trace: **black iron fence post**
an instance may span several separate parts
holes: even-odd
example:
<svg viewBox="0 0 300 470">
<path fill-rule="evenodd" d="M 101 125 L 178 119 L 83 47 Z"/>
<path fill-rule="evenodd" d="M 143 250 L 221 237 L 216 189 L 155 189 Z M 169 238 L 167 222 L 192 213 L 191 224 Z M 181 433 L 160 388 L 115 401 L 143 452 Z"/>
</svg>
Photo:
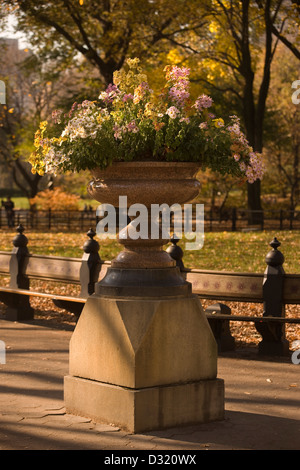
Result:
<svg viewBox="0 0 300 470">
<path fill-rule="evenodd" d="M 275 237 L 269 245 L 273 248 L 266 256 L 266 260 L 267 267 L 264 274 L 263 287 L 263 296 L 264 300 L 263 307 L 263 317 L 285 317 L 285 306 L 283 302 L 283 286 L 285 273 L 283 268 L 284 256 L 278 249 L 281 244 Z M 274 355 L 283 356 L 289 354 L 289 343 L 285 337 L 285 324 L 271 321 L 266 322 L 256 323 L 256 328 L 262 336 L 262 340 L 259 344 L 259 353 L 264 355 Z"/>
<path fill-rule="evenodd" d="M 281 208 L 280 213 L 280 230 L 284 229 L 283 228 L 283 211 Z"/>
<path fill-rule="evenodd" d="M 10 262 L 10 288 L 15 289 L 22 289 L 29 290 L 29 280 L 26 274 L 26 264 L 28 260 L 29 252 L 27 247 L 28 241 L 27 237 L 23 234 L 24 228 L 21 224 L 16 229 L 18 233 L 14 238 L 13 243 L 14 247 L 12 251 Z M 9 293 L 7 296 L 7 302 L 6 318 L 7 320 L 18 321 L 31 320 L 34 316 L 34 310 L 30 305 L 29 296 L 20 295 L 16 293 Z"/>
<path fill-rule="evenodd" d="M 232 228 L 231 226 L 232 231 L 236 231 L 236 227 L 237 215 L 237 211 L 236 207 L 233 207 L 232 210 Z"/>
<path fill-rule="evenodd" d="M 82 261 L 79 274 L 81 287 L 80 298 L 86 298 L 95 292 L 95 284 L 98 280 L 101 267 L 101 259 L 98 252 L 99 250 L 99 244 L 93 239 L 96 234 L 92 228 L 87 233 L 89 240 L 84 243 L 83 249 L 85 253 L 82 257 Z M 63 299 L 53 299 L 53 303 L 58 307 L 63 308 L 72 313 L 77 317 L 77 321 L 85 304 L 81 302 L 71 301 Z"/>
<path fill-rule="evenodd" d="M 289 230 L 292 230 L 293 228 L 294 212 L 293 210 L 290 210 L 289 225 Z"/>
</svg>

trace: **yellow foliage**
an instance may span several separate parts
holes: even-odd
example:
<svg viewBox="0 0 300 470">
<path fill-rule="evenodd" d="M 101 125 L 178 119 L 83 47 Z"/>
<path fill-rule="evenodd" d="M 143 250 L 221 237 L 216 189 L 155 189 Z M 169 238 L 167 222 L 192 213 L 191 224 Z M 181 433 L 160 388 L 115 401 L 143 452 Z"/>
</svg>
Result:
<svg viewBox="0 0 300 470">
<path fill-rule="evenodd" d="M 216 21 L 211 21 L 210 25 L 209 26 L 209 31 L 212 33 L 217 33 L 219 29 L 219 26 Z"/>
<path fill-rule="evenodd" d="M 167 62 L 172 65 L 177 65 L 182 62 L 183 58 L 179 51 L 176 49 L 172 49 L 168 52 L 167 57 Z"/>
<path fill-rule="evenodd" d="M 52 190 L 48 189 L 40 192 L 33 198 L 29 200 L 31 205 L 35 204 L 38 210 L 44 210 L 79 210 L 79 196 L 65 192 L 62 188 L 57 187 Z"/>
</svg>

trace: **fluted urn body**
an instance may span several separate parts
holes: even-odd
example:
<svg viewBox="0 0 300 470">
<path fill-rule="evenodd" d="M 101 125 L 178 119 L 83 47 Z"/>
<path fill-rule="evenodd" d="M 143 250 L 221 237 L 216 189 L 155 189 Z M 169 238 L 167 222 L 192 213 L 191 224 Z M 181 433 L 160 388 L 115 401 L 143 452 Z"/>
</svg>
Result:
<svg viewBox="0 0 300 470">
<path fill-rule="evenodd" d="M 91 172 L 93 177 L 88 186 L 88 194 L 102 204 L 109 204 L 118 209 L 121 195 L 126 200 L 127 208 L 137 204 L 147 207 L 148 225 L 147 237 L 136 236 L 135 218 L 130 216 L 131 222 L 126 227 L 121 229 L 118 235 L 118 241 L 124 248 L 112 262 L 111 267 L 116 270 L 109 274 L 105 282 L 118 283 L 120 279 L 120 271 L 125 269 L 128 282 L 134 287 L 138 279 L 139 275 L 144 278 L 146 282 L 151 282 L 154 273 L 158 283 L 162 284 L 162 279 L 168 277 L 171 284 L 174 283 L 175 276 L 180 283 L 176 272 L 169 269 L 175 267 L 175 263 L 168 253 L 163 250 L 163 246 L 171 240 L 163 237 L 165 233 L 158 227 L 159 236 L 153 238 L 151 228 L 153 229 L 153 222 L 158 224 L 161 222 L 151 220 L 152 209 L 153 205 L 166 206 L 170 207 L 174 204 L 182 205 L 191 201 L 197 196 L 200 190 L 200 184 L 196 177 L 200 165 L 195 163 L 173 162 L 118 162 L 103 170 L 96 169 Z M 140 271 L 146 269 L 155 271 L 146 273 Z M 136 237 L 131 238 L 130 234 L 134 232 Z"/>
</svg>

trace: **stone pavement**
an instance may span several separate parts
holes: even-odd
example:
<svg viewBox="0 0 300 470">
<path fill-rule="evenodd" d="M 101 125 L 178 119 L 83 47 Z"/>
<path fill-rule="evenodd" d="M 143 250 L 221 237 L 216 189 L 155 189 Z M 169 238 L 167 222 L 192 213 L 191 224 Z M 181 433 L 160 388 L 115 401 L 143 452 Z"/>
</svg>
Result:
<svg viewBox="0 0 300 470">
<path fill-rule="evenodd" d="M 63 377 L 68 374 L 68 347 L 72 332 L 65 329 L 42 326 L 36 321 L 21 323 L 10 322 L 0 319 L 0 340 L 4 341 L 6 346 L 6 363 L 0 365 L 0 450 L 103 450 L 111 457 L 113 451 L 126 451 L 123 455 L 130 455 L 130 451 L 143 450 L 147 452 L 172 451 L 225 450 L 300 450 L 300 365 L 294 365 L 289 358 L 270 359 L 257 357 L 256 350 L 250 349 L 220 355 L 218 363 L 218 377 L 225 379 L 225 417 L 224 421 L 138 434 L 130 434 L 116 427 L 93 422 L 86 418 L 65 414 L 63 398 Z"/>
</svg>

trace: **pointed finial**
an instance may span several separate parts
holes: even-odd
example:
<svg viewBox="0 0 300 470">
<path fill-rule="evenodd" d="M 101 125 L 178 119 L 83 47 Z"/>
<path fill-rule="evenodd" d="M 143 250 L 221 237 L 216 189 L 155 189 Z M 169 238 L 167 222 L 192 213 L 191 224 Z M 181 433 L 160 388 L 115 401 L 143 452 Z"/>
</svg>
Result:
<svg viewBox="0 0 300 470">
<path fill-rule="evenodd" d="M 275 250 L 277 250 L 277 249 L 281 244 L 275 236 L 272 241 L 268 244 Z"/>
<path fill-rule="evenodd" d="M 278 248 L 281 244 L 275 236 L 274 238 L 269 244 L 272 248 L 272 249 L 267 255 L 265 261 L 267 265 L 275 267 L 278 266 L 282 265 L 284 262 L 284 255 L 278 249 Z"/>
<path fill-rule="evenodd" d="M 93 229 L 94 228 L 90 228 L 88 232 L 87 231 L 87 236 L 91 239 L 93 239 L 95 237 L 96 233 Z"/>
<path fill-rule="evenodd" d="M 25 229 L 24 228 L 22 224 L 20 224 L 16 229 L 16 230 L 18 233 L 13 239 L 13 245 L 18 248 L 21 247 L 26 247 L 28 243 L 28 239 L 27 238 L 23 233 Z"/>
<path fill-rule="evenodd" d="M 177 266 L 182 270 L 184 269 L 184 265 L 182 260 L 183 256 L 183 250 L 176 244 L 179 242 L 179 238 L 174 233 L 172 237 L 170 240 L 172 244 L 171 246 L 167 248 L 167 252 L 171 257 L 173 259 L 176 261 L 176 266 Z"/>
<path fill-rule="evenodd" d="M 96 234 L 96 232 L 92 229 L 94 228 L 90 228 L 86 235 L 90 238 L 86 241 L 83 246 L 83 249 L 85 253 L 98 253 L 99 249 L 99 245 L 98 243 L 94 238 Z"/>
</svg>

